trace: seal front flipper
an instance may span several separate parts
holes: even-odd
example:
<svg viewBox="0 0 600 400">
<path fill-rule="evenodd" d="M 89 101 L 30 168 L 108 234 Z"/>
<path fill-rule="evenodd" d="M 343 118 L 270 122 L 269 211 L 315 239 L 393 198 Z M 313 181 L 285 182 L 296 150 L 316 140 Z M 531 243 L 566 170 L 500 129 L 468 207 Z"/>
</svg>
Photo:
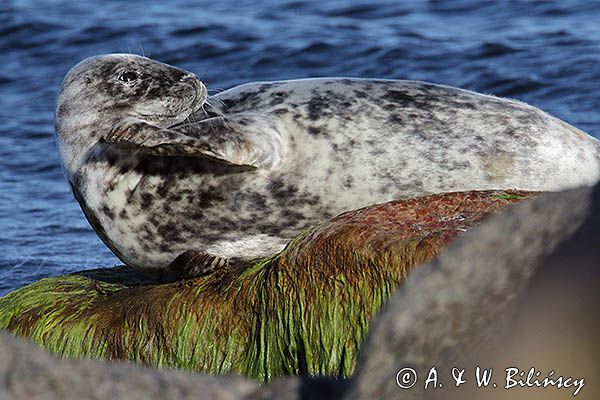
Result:
<svg viewBox="0 0 600 400">
<path fill-rule="evenodd" d="M 229 164 L 259 168 L 270 168 L 281 159 L 282 147 L 281 140 L 274 130 L 265 129 L 258 132 L 247 132 L 237 123 L 228 121 L 221 118 L 214 119 L 180 125 L 164 129 L 140 120 L 126 119 L 116 126 L 105 138 L 106 142 L 113 143 L 129 143 L 144 149 L 152 154 L 160 156 L 172 156 L 201 157 L 213 159 Z"/>
<path fill-rule="evenodd" d="M 195 278 L 209 274 L 226 267 L 230 264 L 227 259 L 201 251 L 189 250 L 176 257 L 165 269 L 160 271 L 159 276 L 159 280 L 164 283 L 174 282 L 178 280 Z"/>
</svg>

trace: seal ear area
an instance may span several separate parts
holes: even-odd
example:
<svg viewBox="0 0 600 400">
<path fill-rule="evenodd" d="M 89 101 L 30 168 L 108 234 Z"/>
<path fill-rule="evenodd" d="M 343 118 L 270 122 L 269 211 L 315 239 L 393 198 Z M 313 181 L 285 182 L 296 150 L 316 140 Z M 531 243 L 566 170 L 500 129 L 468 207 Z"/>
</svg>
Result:
<svg viewBox="0 0 600 400">
<path fill-rule="evenodd" d="M 229 131 L 226 137 L 216 134 L 209 129 L 205 131 L 196 129 L 190 130 L 183 126 L 169 129 L 164 129 L 140 120 L 125 120 L 119 124 L 108 134 L 103 139 L 108 143 L 128 143 L 142 149 L 152 155 L 160 156 L 205 158 L 230 165 L 245 166 L 255 168 L 271 168 L 277 160 L 273 155 L 273 148 L 264 140 L 257 140 L 242 132 L 234 130 Z"/>
</svg>

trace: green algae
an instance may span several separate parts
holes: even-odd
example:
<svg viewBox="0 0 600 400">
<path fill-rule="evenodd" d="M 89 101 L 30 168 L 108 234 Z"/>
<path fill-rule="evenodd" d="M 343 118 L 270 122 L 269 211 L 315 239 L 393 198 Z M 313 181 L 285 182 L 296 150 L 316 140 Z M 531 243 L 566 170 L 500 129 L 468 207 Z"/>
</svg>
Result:
<svg viewBox="0 0 600 400">
<path fill-rule="evenodd" d="M 496 198 L 506 200 L 522 200 L 527 198 L 527 196 L 523 196 L 512 194 L 498 194 L 493 196 L 496 197 Z"/>
</svg>

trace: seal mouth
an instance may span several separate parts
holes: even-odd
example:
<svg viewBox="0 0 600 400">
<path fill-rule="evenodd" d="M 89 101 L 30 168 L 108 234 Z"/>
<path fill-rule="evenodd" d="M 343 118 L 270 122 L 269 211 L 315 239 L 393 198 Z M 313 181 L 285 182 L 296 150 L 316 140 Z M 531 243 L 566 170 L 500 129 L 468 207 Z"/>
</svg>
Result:
<svg viewBox="0 0 600 400">
<path fill-rule="evenodd" d="M 188 103 L 185 108 L 189 112 L 186 118 L 193 113 L 201 109 L 201 108 L 206 101 L 208 97 L 208 91 L 206 87 L 194 74 L 185 79 L 193 86 L 194 92 L 194 97 L 191 102 Z"/>
<path fill-rule="evenodd" d="M 204 84 L 193 75 L 189 75 L 181 79 L 181 81 L 184 85 L 192 87 L 193 98 L 181 107 L 177 112 L 160 114 L 155 113 L 149 114 L 138 114 L 138 117 L 151 122 L 168 124 L 167 129 L 179 125 L 184 121 L 188 119 L 192 114 L 200 110 L 206 101 L 208 92 Z"/>
<path fill-rule="evenodd" d="M 201 109 L 206 102 L 208 93 L 207 89 L 203 83 L 192 74 L 191 77 L 187 79 L 192 86 L 194 90 L 194 98 L 187 104 L 183 108 L 184 111 L 178 113 L 174 123 L 169 126 L 171 127 L 176 126 L 182 124 L 186 121 L 195 113 Z"/>
<path fill-rule="evenodd" d="M 220 100 L 215 99 L 215 103 L 212 102 L 205 89 L 203 96 L 203 101 L 199 102 L 195 107 L 191 107 L 191 113 L 182 121 L 171 126 L 172 127 L 177 127 L 182 125 L 193 124 L 218 118 L 223 119 L 228 119 L 223 109 L 223 104 L 220 104 Z"/>
</svg>

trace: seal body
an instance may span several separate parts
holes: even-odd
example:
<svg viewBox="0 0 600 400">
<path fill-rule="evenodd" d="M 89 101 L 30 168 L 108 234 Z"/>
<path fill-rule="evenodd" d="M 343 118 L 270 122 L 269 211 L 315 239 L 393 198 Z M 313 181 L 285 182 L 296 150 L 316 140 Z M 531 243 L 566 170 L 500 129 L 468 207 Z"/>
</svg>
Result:
<svg viewBox="0 0 600 400">
<path fill-rule="evenodd" d="M 65 173 L 84 212 L 101 238 L 126 264 L 142 270 L 161 270 L 185 251 L 198 250 L 230 259 L 250 259 L 265 256 L 281 249 L 285 242 L 313 224 L 348 210 L 395 199 L 449 191 L 488 189 L 556 190 L 592 184 L 600 178 L 600 146 L 598 140 L 535 108 L 519 102 L 423 82 L 329 78 L 255 83 L 238 86 L 208 99 L 212 106 L 207 107 L 204 85 L 185 71 L 140 57 L 129 55 L 107 55 L 82 62 L 65 77 L 56 114 L 59 149 Z M 136 71 L 139 88 L 123 77 L 123 69 Z"/>
</svg>

